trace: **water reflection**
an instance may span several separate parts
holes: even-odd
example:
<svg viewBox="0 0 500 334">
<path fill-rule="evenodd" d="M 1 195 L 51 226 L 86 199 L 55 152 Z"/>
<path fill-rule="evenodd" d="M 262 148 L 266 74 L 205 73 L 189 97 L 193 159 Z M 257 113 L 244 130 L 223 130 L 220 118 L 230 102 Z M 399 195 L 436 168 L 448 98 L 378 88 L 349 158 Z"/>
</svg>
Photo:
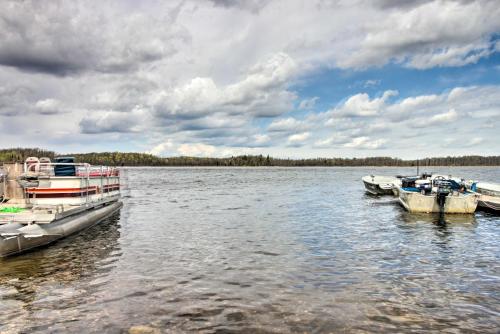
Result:
<svg viewBox="0 0 500 334">
<path fill-rule="evenodd" d="M 446 214 L 442 216 L 438 213 L 411 213 L 401 208 L 398 216 L 399 220 L 407 224 L 419 224 L 423 223 L 428 224 L 432 224 L 438 227 L 444 227 L 445 230 L 449 224 L 466 226 L 473 227 L 477 224 L 477 220 L 474 214 L 466 215 L 468 214 Z"/>
<path fill-rule="evenodd" d="M 0 324 L 7 320 L 2 314 L 6 315 L 15 309 L 12 315 L 28 317 L 32 311 L 37 309 L 37 301 L 42 300 L 48 301 L 52 299 L 56 301 L 58 293 L 62 296 L 74 293 L 63 288 L 69 283 L 81 281 L 107 272 L 112 269 L 112 263 L 118 260 L 121 253 L 119 244 L 120 232 L 120 211 L 112 216 L 92 227 L 78 234 L 66 238 L 47 247 L 38 249 L 18 256 L 0 259 L 0 298 L 2 302 L 0 308 Z M 50 289 L 52 296 L 46 296 Z"/>
</svg>

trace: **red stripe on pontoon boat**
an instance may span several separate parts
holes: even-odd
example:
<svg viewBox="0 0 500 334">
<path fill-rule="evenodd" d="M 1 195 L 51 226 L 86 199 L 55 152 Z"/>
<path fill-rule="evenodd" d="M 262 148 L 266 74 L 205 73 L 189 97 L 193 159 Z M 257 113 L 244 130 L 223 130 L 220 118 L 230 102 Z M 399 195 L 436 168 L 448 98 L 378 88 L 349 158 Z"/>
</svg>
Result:
<svg viewBox="0 0 500 334">
<path fill-rule="evenodd" d="M 87 188 L 28 188 L 27 191 L 29 193 L 51 193 L 64 192 L 62 193 L 69 192 L 85 192 L 93 190 L 97 190 L 99 188 L 96 186 L 91 186 Z"/>
<path fill-rule="evenodd" d="M 33 193 L 28 194 L 29 199 L 30 198 L 38 198 L 36 199 L 43 198 L 54 198 L 75 197 L 85 197 L 87 194 L 87 192 L 74 192 L 72 193 L 55 193 L 35 194 L 31 194 Z M 94 191 L 90 191 L 89 190 L 88 195 L 92 195 L 96 194 L 96 193 L 95 189 Z"/>
</svg>

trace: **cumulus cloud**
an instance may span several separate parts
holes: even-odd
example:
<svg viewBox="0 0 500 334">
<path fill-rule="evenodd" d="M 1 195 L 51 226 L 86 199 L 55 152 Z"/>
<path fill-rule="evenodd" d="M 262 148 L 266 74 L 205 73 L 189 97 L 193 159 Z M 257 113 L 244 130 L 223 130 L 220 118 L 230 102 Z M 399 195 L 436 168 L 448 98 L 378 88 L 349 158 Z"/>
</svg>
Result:
<svg viewBox="0 0 500 334">
<path fill-rule="evenodd" d="M 143 111 L 139 110 L 135 110 L 129 113 L 125 113 L 113 111 L 97 110 L 82 118 L 79 124 L 82 133 L 87 134 L 98 134 L 108 132 L 113 133 L 117 132 L 120 133 L 135 132 L 140 131 L 144 123 L 141 118 Z"/>
<path fill-rule="evenodd" d="M 417 4 L 411 8 L 404 6 L 391 6 L 389 13 L 383 20 L 367 21 L 365 28 L 369 31 L 355 49 L 354 55 L 341 60 L 340 65 L 346 67 L 366 67 L 372 65 L 382 65 L 391 60 L 405 64 L 410 67 L 424 69 L 439 66 L 460 66 L 476 62 L 481 58 L 487 56 L 493 52 L 494 46 L 490 40 L 491 33 L 500 30 L 500 24 L 497 18 L 500 13 L 500 9 L 495 1 L 429 1 Z"/>
<path fill-rule="evenodd" d="M 40 112 L 38 113 L 48 115 L 55 114 L 59 114 L 65 112 L 64 108 L 60 100 L 49 98 L 47 99 L 40 100 L 35 103 L 35 108 Z"/>
<path fill-rule="evenodd" d="M 380 113 L 381 109 L 385 107 L 386 102 L 389 98 L 398 94 L 398 92 L 393 90 L 385 91 L 381 97 L 370 99 L 368 94 L 364 93 L 357 94 L 348 98 L 343 104 L 329 111 L 334 117 L 341 117 L 352 116 L 365 117 L 374 116 Z"/>
<path fill-rule="evenodd" d="M 370 117 L 363 116 L 339 117 L 337 116 L 351 98 L 334 109 L 302 119 L 294 119 L 289 123 L 315 127 L 313 148 L 334 148 L 344 147 L 354 149 L 385 149 L 391 137 L 391 148 L 409 140 L 431 141 L 428 146 L 433 145 L 432 140 L 442 141 L 440 135 L 444 132 L 471 138 L 477 138 L 476 131 L 485 127 L 473 119 L 483 119 L 485 114 L 491 122 L 500 124 L 500 86 L 488 86 L 478 87 L 471 87 L 457 87 L 441 94 L 413 96 L 398 100 L 385 102 L 379 101 L 373 103 L 376 99 L 370 99 L 367 95 L 361 100 L 370 106 L 375 105 L 368 114 Z M 474 142 L 476 146 L 483 144 L 481 140 L 470 140 L 466 142 Z M 288 123 L 284 120 L 275 122 L 275 126 Z M 282 128 L 293 134 L 294 127 Z M 357 93 L 356 97 L 366 95 Z M 380 138 L 373 139 L 372 135 Z M 460 146 L 467 146 L 463 142 Z M 358 107 L 351 110 L 359 110 Z M 452 142 L 449 147 L 456 142 Z"/>
<path fill-rule="evenodd" d="M 434 115 L 428 118 L 420 118 L 411 122 L 410 126 L 417 128 L 421 128 L 433 126 L 438 125 L 448 124 L 455 121 L 458 117 L 458 113 L 453 109 L 452 109 L 447 112 Z"/>
<path fill-rule="evenodd" d="M 169 139 L 168 140 L 159 144 L 155 146 L 146 153 L 150 153 L 149 154 L 160 156 L 158 155 L 163 155 L 167 152 L 172 150 L 174 146 L 173 140 Z"/>
<path fill-rule="evenodd" d="M 276 119 L 272 121 L 272 122 L 268 127 L 268 131 L 278 131 L 276 132 L 285 131 L 290 131 L 298 129 L 301 125 L 302 123 L 296 119 L 291 117 L 287 118 L 281 119 Z"/>
<path fill-rule="evenodd" d="M 369 137 L 358 137 L 354 138 L 349 142 L 343 145 L 346 147 L 350 148 L 369 149 L 378 149 L 382 147 L 387 141 L 388 140 L 382 139 L 377 139 L 373 140 Z"/>
<path fill-rule="evenodd" d="M 271 139 L 269 135 L 265 134 L 257 134 L 253 136 L 254 142 L 256 146 L 266 146 L 269 142 Z"/>
<path fill-rule="evenodd" d="M 284 53 L 279 53 L 260 63 L 251 68 L 243 80 L 223 87 L 218 87 L 212 78 L 195 78 L 183 86 L 168 90 L 161 91 L 152 97 L 152 104 L 160 117 L 196 118 L 214 112 L 225 112 L 229 114 L 247 113 L 259 117 L 267 117 L 276 116 L 292 109 L 292 102 L 296 97 L 294 93 L 287 90 L 288 81 L 292 78 L 296 67 L 294 60 Z"/>
<path fill-rule="evenodd" d="M 346 144 L 350 139 L 351 138 L 346 135 L 338 134 L 335 135 L 324 139 L 317 140 L 314 144 L 313 146 L 316 148 L 331 148 L 332 146 L 336 146 L 339 144 Z"/>
<path fill-rule="evenodd" d="M 304 142 L 312 135 L 308 132 L 302 132 L 304 133 L 300 133 L 294 134 L 289 136 L 287 142 L 288 140 L 288 145 L 293 146 L 300 146 L 304 144 Z"/>
<path fill-rule="evenodd" d="M 201 143 L 197 143 L 193 144 L 182 144 L 177 150 L 178 153 L 182 156 L 213 156 L 216 151 L 216 147 L 209 145 Z"/>
</svg>

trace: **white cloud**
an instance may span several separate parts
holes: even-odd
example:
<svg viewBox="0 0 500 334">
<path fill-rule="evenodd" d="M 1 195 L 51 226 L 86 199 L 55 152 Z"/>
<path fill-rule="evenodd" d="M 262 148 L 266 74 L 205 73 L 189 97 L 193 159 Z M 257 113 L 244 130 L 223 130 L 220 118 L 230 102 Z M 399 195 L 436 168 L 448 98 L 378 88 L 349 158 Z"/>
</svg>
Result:
<svg viewBox="0 0 500 334">
<path fill-rule="evenodd" d="M 268 130 L 269 131 L 289 131 L 297 129 L 301 124 L 301 122 L 300 122 L 294 118 L 290 117 L 288 118 L 280 119 L 276 119 L 269 125 Z"/>
<path fill-rule="evenodd" d="M 484 138 L 478 137 L 474 137 L 476 138 L 472 138 L 467 144 L 466 142 L 466 146 L 471 147 L 479 145 L 483 143 L 484 142 Z"/>
<path fill-rule="evenodd" d="M 310 110 L 314 108 L 317 101 L 318 99 L 319 101 L 319 97 L 312 97 L 314 98 L 306 99 L 302 100 L 299 105 L 298 108 L 298 109 L 303 110 Z"/>
<path fill-rule="evenodd" d="M 362 39 L 360 43 L 353 47 L 355 51 L 349 55 L 343 55 L 339 65 L 346 67 L 366 67 L 372 65 L 382 65 L 393 59 L 415 68 L 424 69 L 436 66 L 460 66 L 475 62 L 480 58 L 490 54 L 492 46 L 488 35 L 500 29 L 500 24 L 497 18 L 500 14 L 500 9 L 496 1 L 473 1 L 469 2 L 453 1 L 430 1 L 409 9 L 404 7 L 387 10 L 387 15 L 382 19 L 377 19 L 376 15 L 365 23 L 364 28 L 368 32 Z"/>
<path fill-rule="evenodd" d="M 381 81 L 382 80 L 376 80 L 372 79 L 370 80 L 366 80 L 363 85 L 364 88 L 373 87 L 380 85 Z"/>
<path fill-rule="evenodd" d="M 270 140 L 270 136 L 266 134 L 257 134 L 252 137 L 255 139 L 255 143 L 256 145 L 260 145 L 267 144 Z"/>
<path fill-rule="evenodd" d="M 291 145 L 302 145 L 304 141 L 305 141 L 309 138 L 311 134 L 308 132 L 304 132 L 302 133 L 294 134 L 289 136 L 288 139 L 288 144 Z"/>
<path fill-rule="evenodd" d="M 455 47 L 449 47 L 433 53 L 423 54 L 417 57 L 413 57 L 409 64 L 412 67 L 420 69 L 426 69 L 439 66 L 454 66 L 454 67 L 466 65 L 471 63 L 475 63 L 480 59 L 488 56 L 494 51 L 490 48 L 490 44 L 486 41 L 477 45 L 470 45 Z"/>
<path fill-rule="evenodd" d="M 40 100 L 35 103 L 35 108 L 40 112 L 38 113 L 48 115 L 53 114 L 57 114 L 63 112 L 64 112 L 61 101 L 54 99 L 50 98 L 48 99 Z"/>
<path fill-rule="evenodd" d="M 145 117 L 144 110 L 136 109 L 129 113 L 118 112 L 114 111 L 96 110 L 83 117 L 79 124 L 82 133 L 89 134 L 98 134 L 106 132 L 115 133 L 137 132 L 143 130 L 144 122 L 143 118 Z"/>
<path fill-rule="evenodd" d="M 423 128 L 428 127 L 439 125 L 448 125 L 453 122 L 457 120 L 459 116 L 457 112 L 453 108 L 447 112 L 434 115 L 428 118 L 419 118 L 411 121 L 410 124 L 411 127 L 419 128 Z"/>
<path fill-rule="evenodd" d="M 333 146 L 336 146 L 340 144 L 346 144 L 350 139 L 348 136 L 344 135 L 337 134 L 335 135 L 325 139 L 321 139 L 316 141 L 313 146 L 317 148 L 329 148 Z"/>
<path fill-rule="evenodd" d="M 435 115 L 430 118 L 430 122 L 431 124 L 435 124 L 441 122 L 451 122 L 457 119 L 459 117 L 458 116 L 457 112 L 453 109 L 452 109 L 448 111 L 448 112 Z"/>
<path fill-rule="evenodd" d="M 387 141 L 388 140 L 383 139 L 379 139 L 373 140 L 372 141 L 370 137 L 358 137 L 354 138 L 349 142 L 343 145 L 348 148 L 370 149 L 378 149 L 382 147 Z"/>
<path fill-rule="evenodd" d="M 396 96 L 398 92 L 393 90 L 389 90 L 384 92 L 382 96 L 377 98 L 371 99 L 369 98 L 368 94 L 364 93 L 357 94 L 350 97 L 341 105 L 331 110 L 330 109 L 330 113 L 336 117 L 357 116 L 361 117 L 365 117 L 374 116 L 380 113 L 380 112 L 385 106 L 386 101 L 392 96 Z"/>
<path fill-rule="evenodd" d="M 182 156 L 213 156 L 216 151 L 216 147 L 209 145 L 201 143 L 198 143 L 194 144 L 183 144 L 178 147 L 177 152 Z"/>
<path fill-rule="evenodd" d="M 308 116 L 303 119 L 293 119 L 296 122 L 315 129 L 312 136 L 314 140 L 313 148 L 337 148 L 341 146 L 352 149 L 394 149 L 405 146 L 420 150 L 416 142 L 425 143 L 429 149 L 436 146 L 443 140 L 440 136 L 444 133 L 464 137 L 459 147 L 478 147 L 485 145 L 486 141 L 474 140 L 477 136 L 477 132 L 487 128 L 491 136 L 496 137 L 492 132 L 497 126 L 485 126 L 482 120 L 486 118 L 494 124 L 500 124 L 500 86 L 472 86 L 470 87 L 457 87 L 441 94 L 412 96 L 399 100 L 376 103 L 376 107 L 371 108 L 370 117 L 348 116 L 337 118 L 338 113 L 345 107 L 345 102 L 332 110 L 317 114 L 313 117 Z M 374 100 L 366 96 L 363 101 L 369 104 Z M 371 138 L 375 133 L 378 139 Z M 448 148 L 456 148 L 450 144 Z M 289 129 L 290 134 L 295 130 Z M 390 141 L 392 145 L 386 145 Z M 472 141 L 475 145 L 469 145 Z"/>
<path fill-rule="evenodd" d="M 146 152 L 153 155 L 161 156 L 173 149 L 174 145 L 173 141 L 170 139 L 168 139 L 168 140 L 164 142 L 157 145 L 148 151 Z"/>
<path fill-rule="evenodd" d="M 295 94 L 285 89 L 294 73 L 296 66 L 295 62 L 287 55 L 283 53 L 279 53 L 252 67 L 244 79 L 236 83 L 222 87 L 218 87 L 212 78 L 195 78 L 183 86 L 168 90 L 163 90 L 157 93 L 152 97 L 150 102 L 154 107 L 160 117 L 167 117 L 196 118 L 210 113 L 223 111 L 229 114 L 247 113 L 257 117 L 277 116 L 291 109 Z"/>
</svg>

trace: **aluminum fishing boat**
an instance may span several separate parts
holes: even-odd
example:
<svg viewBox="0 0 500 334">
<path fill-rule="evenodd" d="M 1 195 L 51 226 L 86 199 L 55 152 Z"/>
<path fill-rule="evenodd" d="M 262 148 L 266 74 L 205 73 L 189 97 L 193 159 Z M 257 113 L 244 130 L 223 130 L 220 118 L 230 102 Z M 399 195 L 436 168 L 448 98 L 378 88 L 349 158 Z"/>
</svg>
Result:
<svg viewBox="0 0 500 334">
<path fill-rule="evenodd" d="M 119 172 L 116 168 L 103 166 L 92 166 L 86 163 L 75 163 L 72 157 L 58 158 L 53 162 L 47 158 L 30 157 L 23 164 L 19 163 L 4 164 L 0 182 L 0 257 L 12 255 L 45 245 L 82 230 L 99 222 L 121 209 Z"/>
<path fill-rule="evenodd" d="M 425 178 L 416 177 L 402 178 L 402 185 L 398 188 L 399 196 L 399 201 L 404 208 L 411 212 L 434 213 L 454 213 L 469 214 L 474 213 L 478 204 L 478 200 L 479 196 L 475 193 L 467 190 L 464 183 L 453 178 L 439 175 L 432 175 L 431 177 Z"/>
</svg>

